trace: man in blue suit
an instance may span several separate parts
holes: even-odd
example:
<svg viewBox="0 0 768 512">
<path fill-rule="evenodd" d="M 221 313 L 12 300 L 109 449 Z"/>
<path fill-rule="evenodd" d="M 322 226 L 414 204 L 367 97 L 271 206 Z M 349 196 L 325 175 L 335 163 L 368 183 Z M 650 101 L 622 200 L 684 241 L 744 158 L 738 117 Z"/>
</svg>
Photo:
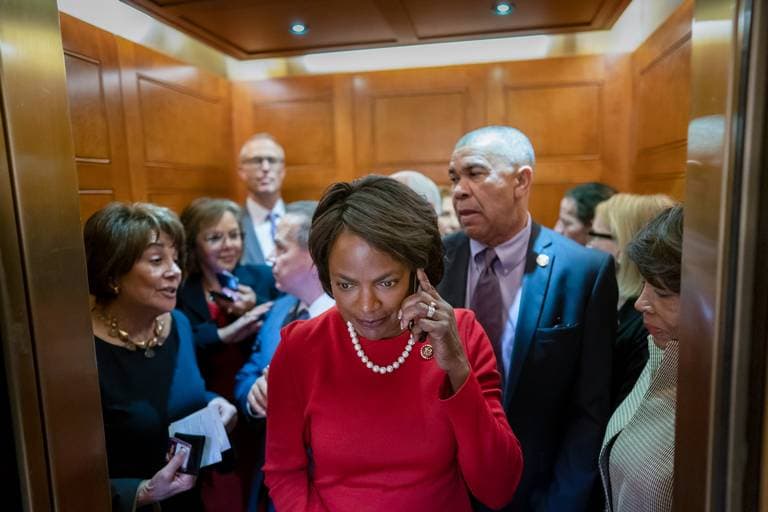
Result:
<svg viewBox="0 0 768 512">
<path fill-rule="evenodd" d="M 611 351 L 616 323 L 617 292 L 613 261 L 608 255 L 581 246 L 534 222 L 527 210 L 534 174 L 535 156 L 530 142 L 523 133 L 511 127 L 491 126 L 472 131 L 461 138 L 454 149 L 449 169 L 455 209 L 464 230 L 444 239 L 446 270 L 438 292 L 455 307 L 472 307 L 485 328 L 494 347 L 503 384 L 503 401 L 508 420 L 523 447 L 525 467 L 515 498 L 505 511 L 584 512 L 597 474 L 597 458 L 610 412 Z"/>
<path fill-rule="evenodd" d="M 268 366 L 280 341 L 280 330 L 291 321 L 312 318 L 323 313 L 334 305 L 334 300 L 324 292 L 308 249 L 308 239 L 311 222 L 317 203 L 313 201 L 299 201 L 286 206 L 285 215 L 278 225 L 275 240 L 274 262 L 272 270 L 277 288 L 286 293 L 275 301 L 259 331 L 250 359 L 236 375 L 234 394 L 236 403 L 247 416 L 255 419 L 255 434 L 262 436 L 262 448 L 264 441 L 264 419 L 267 413 L 267 382 Z M 263 487 L 263 475 L 260 470 L 256 476 L 249 510 L 257 511 L 258 503 L 266 501 L 266 491 Z M 259 468 L 263 463 L 263 458 L 259 463 Z"/>
</svg>

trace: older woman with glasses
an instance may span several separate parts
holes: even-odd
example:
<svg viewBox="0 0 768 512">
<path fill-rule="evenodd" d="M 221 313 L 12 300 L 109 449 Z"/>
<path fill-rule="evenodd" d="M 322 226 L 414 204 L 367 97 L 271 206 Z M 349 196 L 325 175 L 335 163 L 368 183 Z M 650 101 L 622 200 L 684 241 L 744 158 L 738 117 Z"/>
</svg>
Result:
<svg viewBox="0 0 768 512">
<path fill-rule="evenodd" d="M 178 306 L 189 318 L 195 333 L 199 365 L 204 379 L 210 389 L 231 400 L 233 396 L 235 374 L 249 358 L 255 336 L 264 315 L 277 295 L 270 267 L 266 265 L 243 265 L 239 263 L 243 252 L 242 229 L 242 210 L 236 203 L 225 199 L 199 198 L 191 203 L 182 213 L 181 217 L 187 236 L 188 261 L 186 267 L 188 274 L 179 294 Z M 247 501 L 256 459 L 247 426 L 242 422 L 232 435 L 232 442 L 237 454 L 234 473 L 216 474 L 203 483 L 203 498 L 211 509 L 241 510 Z"/>
<path fill-rule="evenodd" d="M 644 281 L 640 295 L 634 305 L 642 315 L 644 325 L 650 334 L 648 338 L 649 359 L 631 392 L 615 411 L 608 424 L 599 458 L 599 465 L 608 511 L 670 511 L 672 507 L 674 462 L 676 397 L 677 384 L 681 262 L 683 230 L 683 210 L 679 205 L 662 212 L 640 231 L 628 245 L 626 251 L 629 259 L 636 264 Z"/>
</svg>

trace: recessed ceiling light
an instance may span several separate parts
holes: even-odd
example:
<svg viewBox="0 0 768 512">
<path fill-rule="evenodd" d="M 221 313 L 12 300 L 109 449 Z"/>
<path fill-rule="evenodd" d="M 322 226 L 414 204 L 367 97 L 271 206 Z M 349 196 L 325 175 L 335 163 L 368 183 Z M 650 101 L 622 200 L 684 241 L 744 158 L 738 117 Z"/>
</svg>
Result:
<svg viewBox="0 0 768 512">
<path fill-rule="evenodd" d="M 515 6 L 509 2 L 504 0 L 499 0 L 494 4 L 493 8 L 493 12 L 495 15 L 504 16 L 511 14 L 514 10 Z"/>
<path fill-rule="evenodd" d="M 304 35 L 310 30 L 307 24 L 301 22 L 297 22 L 290 25 L 290 32 L 295 35 Z"/>
</svg>

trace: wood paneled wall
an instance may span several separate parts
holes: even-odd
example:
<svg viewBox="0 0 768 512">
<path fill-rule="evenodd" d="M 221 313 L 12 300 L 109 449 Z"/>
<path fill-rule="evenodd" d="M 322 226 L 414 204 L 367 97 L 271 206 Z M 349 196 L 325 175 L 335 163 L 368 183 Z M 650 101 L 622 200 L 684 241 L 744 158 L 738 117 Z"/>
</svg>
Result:
<svg viewBox="0 0 768 512">
<path fill-rule="evenodd" d="M 116 200 L 156 202 L 180 211 L 190 200 L 201 195 L 232 196 L 235 189 L 233 165 L 230 85 L 228 81 L 103 31 L 62 13 L 61 23 L 67 73 L 69 103 L 79 180 L 82 220 L 109 201 Z"/>
<path fill-rule="evenodd" d="M 629 173 L 630 159 L 623 142 L 629 138 L 630 56 L 591 56 L 478 65 L 291 78 L 234 84 L 235 138 L 236 148 L 253 132 L 268 131 L 277 137 L 286 148 L 287 179 L 284 188 L 287 199 L 317 197 L 332 181 L 345 180 L 372 172 L 388 174 L 401 169 L 418 169 L 440 184 L 447 184 L 447 165 L 454 144 L 464 132 L 489 124 L 507 124 L 518 127 L 531 137 L 538 157 L 531 209 L 538 220 L 548 225 L 554 224 L 562 191 L 576 183 L 622 176 Z"/>
<path fill-rule="evenodd" d="M 688 0 L 681 5 L 666 22 L 635 51 L 632 58 L 632 80 L 634 88 L 634 125 L 631 139 L 634 144 L 631 180 L 627 187 L 640 193 L 667 193 L 679 200 L 684 200 L 687 140 L 691 90 L 691 35 L 693 12 L 693 0 Z"/>
<path fill-rule="evenodd" d="M 400 169 L 417 169 L 441 184 L 447 184 L 447 165 L 454 143 L 465 132 L 490 123 L 517 126 L 530 136 L 538 156 L 530 208 L 537 221 L 550 226 L 555 223 L 560 198 L 567 188 L 586 181 L 604 181 L 623 191 L 665 192 L 682 199 L 684 177 L 690 79 L 690 37 L 693 0 L 688 0 L 633 54 L 581 56 L 500 63 L 347 74 L 301 76 L 250 82 L 231 82 L 62 15 L 71 112 L 80 182 L 83 217 L 110 200 L 148 200 L 180 209 L 196 195 L 229 196 L 241 201 L 246 193 L 235 172 L 236 156 L 243 141 L 256 132 L 270 132 L 285 146 L 287 171 L 284 193 L 286 199 L 317 198 L 330 183 L 374 172 L 387 174 Z"/>
</svg>

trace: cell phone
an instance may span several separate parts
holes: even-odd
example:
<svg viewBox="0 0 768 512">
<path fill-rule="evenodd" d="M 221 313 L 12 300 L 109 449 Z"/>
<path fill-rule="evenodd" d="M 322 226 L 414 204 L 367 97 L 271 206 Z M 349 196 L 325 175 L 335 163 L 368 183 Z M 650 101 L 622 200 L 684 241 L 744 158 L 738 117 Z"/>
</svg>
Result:
<svg viewBox="0 0 768 512">
<path fill-rule="evenodd" d="M 222 300 L 226 302 L 231 303 L 235 302 L 235 297 L 231 296 L 226 293 L 220 292 L 213 290 L 209 292 L 212 297 Z"/>
<path fill-rule="evenodd" d="M 187 434 L 177 432 L 174 436 L 169 438 L 167 456 L 169 461 L 177 452 L 182 452 L 185 456 L 184 461 L 180 467 L 178 472 L 197 475 L 200 468 L 206 436 Z"/>
<path fill-rule="evenodd" d="M 419 282 L 418 282 L 416 270 L 413 270 L 410 277 L 409 287 L 410 293 L 411 295 L 417 293 L 419 289 Z"/>
<path fill-rule="evenodd" d="M 411 274 L 409 284 L 410 295 L 414 294 L 418 292 L 420 287 L 419 282 L 417 278 L 417 273 L 415 269 Z M 427 332 L 422 332 L 416 341 L 423 342 L 427 339 Z M 408 329 L 412 331 L 415 321 L 411 320 L 408 325 Z"/>
<path fill-rule="evenodd" d="M 227 271 L 216 272 L 216 276 L 221 287 L 235 291 L 237 291 L 239 284 L 239 280 L 236 276 L 231 273 Z"/>
</svg>

